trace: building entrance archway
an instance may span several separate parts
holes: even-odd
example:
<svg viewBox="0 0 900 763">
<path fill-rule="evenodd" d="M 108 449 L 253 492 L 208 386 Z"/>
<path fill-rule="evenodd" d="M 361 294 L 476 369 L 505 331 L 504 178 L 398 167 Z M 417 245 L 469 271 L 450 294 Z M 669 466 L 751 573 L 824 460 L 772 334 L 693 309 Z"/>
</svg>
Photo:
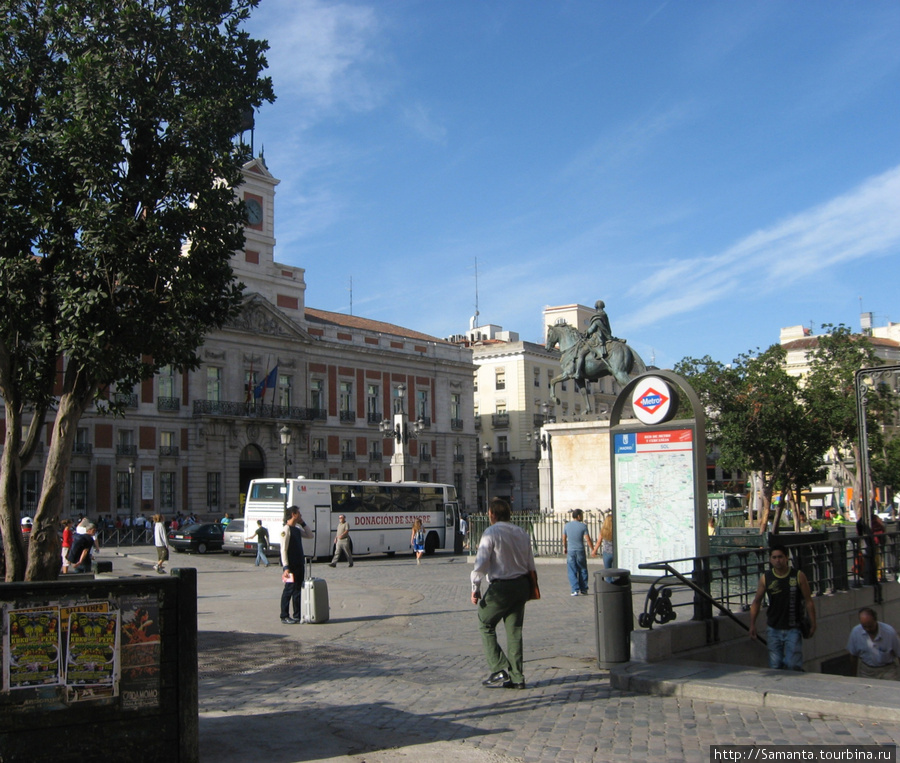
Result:
<svg viewBox="0 0 900 763">
<path fill-rule="evenodd" d="M 244 500 L 251 480 L 265 477 L 265 455 L 261 448 L 256 444 L 250 443 L 244 447 L 240 454 L 239 465 L 239 489 L 241 496 L 241 501 L 240 512 L 243 516 Z"/>
</svg>

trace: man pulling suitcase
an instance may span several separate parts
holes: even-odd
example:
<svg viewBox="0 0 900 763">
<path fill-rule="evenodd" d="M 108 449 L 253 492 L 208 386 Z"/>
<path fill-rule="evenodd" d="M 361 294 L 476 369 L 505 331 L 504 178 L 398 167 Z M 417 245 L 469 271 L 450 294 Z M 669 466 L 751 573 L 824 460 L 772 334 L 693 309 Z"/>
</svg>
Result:
<svg viewBox="0 0 900 763">
<path fill-rule="evenodd" d="M 281 622 L 285 624 L 296 624 L 301 622 L 301 593 L 304 582 L 304 556 L 302 538 L 313 538 L 313 533 L 303 521 L 298 506 L 291 506 L 285 513 L 285 524 L 281 533 L 281 559 L 283 570 L 282 578 L 284 585 L 281 600 Z M 291 617 L 291 607 L 293 612 Z"/>
</svg>

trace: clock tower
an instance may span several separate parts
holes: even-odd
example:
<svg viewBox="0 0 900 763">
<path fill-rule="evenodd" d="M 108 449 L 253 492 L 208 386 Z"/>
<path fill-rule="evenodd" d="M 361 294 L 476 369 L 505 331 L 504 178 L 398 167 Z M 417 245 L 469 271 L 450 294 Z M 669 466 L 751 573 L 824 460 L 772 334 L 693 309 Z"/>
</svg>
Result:
<svg viewBox="0 0 900 763">
<path fill-rule="evenodd" d="M 275 239 L 274 232 L 274 208 L 275 188 L 280 182 L 268 170 L 262 157 L 257 157 L 243 166 L 245 182 L 237 191 L 238 195 L 245 203 L 247 214 L 244 251 L 236 253 L 232 263 L 235 274 L 246 286 L 246 293 L 258 293 L 281 310 L 293 320 L 301 324 L 305 322 L 304 303 L 305 284 L 303 268 L 277 263 L 274 258 Z"/>
</svg>

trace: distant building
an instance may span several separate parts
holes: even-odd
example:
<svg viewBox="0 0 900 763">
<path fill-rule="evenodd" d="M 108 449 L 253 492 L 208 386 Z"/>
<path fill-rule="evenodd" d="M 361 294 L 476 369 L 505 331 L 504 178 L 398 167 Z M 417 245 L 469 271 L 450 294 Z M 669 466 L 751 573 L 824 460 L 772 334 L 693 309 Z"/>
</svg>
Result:
<svg viewBox="0 0 900 763">
<path fill-rule="evenodd" d="M 88 414 L 79 422 L 65 505 L 69 514 L 114 515 L 191 512 L 209 516 L 243 513 L 242 496 L 252 478 L 280 476 L 285 466 L 279 431 L 286 425 L 291 433 L 288 474 L 331 479 L 390 481 L 394 439 L 383 437 L 378 423 L 391 418 L 399 384 L 404 384 L 410 420 L 421 420 L 423 430 L 408 446 L 412 461 L 407 479 L 456 484 L 463 505 L 473 511 L 476 498 L 476 434 L 473 416 L 472 353 L 468 348 L 400 326 L 306 307 L 304 269 L 275 261 L 275 180 L 260 158 L 244 165 L 246 184 L 238 191 L 249 207 L 245 249 L 232 257 L 235 276 L 246 285 L 244 310 L 234 322 L 210 334 L 200 351 L 201 367 L 188 373 L 168 367 L 136 389 L 119 389 L 114 393 L 129 406 L 124 420 Z M 23 473 L 22 509 L 32 516 L 40 493 L 45 454 L 39 453 Z"/>
<path fill-rule="evenodd" d="M 572 380 L 561 383 L 556 388 L 561 403 L 557 406 L 550 396 L 550 381 L 561 373 L 560 354 L 557 350 L 548 351 L 543 344 L 521 340 L 518 334 L 494 324 L 475 325 L 477 320 L 473 319 L 470 330 L 449 340 L 471 349 L 476 367 L 474 397 L 475 426 L 479 434 L 479 505 L 483 511 L 485 496 L 500 496 L 509 499 L 515 510 L 549 511 L 549 489 L 540 497 L 539 463 L 549 458 L 547 437 L 542 438 L 541 427 L 548 419 L 560 422 L 606 418 L 619 389 L 614 379 L 608 377 L 591 384 L 592 413 L 588 414 Z M 544 327 L 563 320 L 584 332 L 594 309 L 579 305 L 543 308 Z M 483 458 L 485 445 L 491 448 L 488 463 Z"/>
</svg>

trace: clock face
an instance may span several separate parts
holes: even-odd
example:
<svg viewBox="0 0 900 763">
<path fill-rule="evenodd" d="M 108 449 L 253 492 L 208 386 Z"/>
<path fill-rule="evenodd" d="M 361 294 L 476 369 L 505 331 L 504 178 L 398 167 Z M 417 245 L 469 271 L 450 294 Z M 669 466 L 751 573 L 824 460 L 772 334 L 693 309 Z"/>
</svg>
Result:
<svg viewBox="0 0 900 763">
<path fill-rule="evenodd" d="M 250 198 L 245 201 L 248 222 L 252 225 L 257 225 L 261 224 L 263 218 L 262 205 L 255 199 Z"/>
</svg>

